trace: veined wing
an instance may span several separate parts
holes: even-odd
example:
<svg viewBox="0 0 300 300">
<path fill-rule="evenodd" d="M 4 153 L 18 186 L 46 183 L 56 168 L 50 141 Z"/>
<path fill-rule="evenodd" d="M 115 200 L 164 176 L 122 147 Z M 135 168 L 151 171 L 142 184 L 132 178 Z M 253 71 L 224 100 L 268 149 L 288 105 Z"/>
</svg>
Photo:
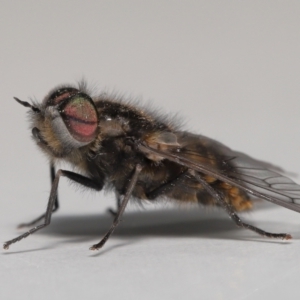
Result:
<svg viewBox="0 0 300 300">
<path fill-rule="evenodd" d="M 215 178 L 221 181 L 237 187 L 245 191 L 252 196 L 263 199 L 295 211 L 300 212 L 300 186 L 289 178 L 279 173 L 280 168 L 275 167 L 270 164 L 256 160 L 245 154 L 238 152 L 232 150 L 218 142 L 200 135 L 195 135 L 185 132 L 179 132 L 175 133 L 170 133 L 172 142 L 168 147 L 168 142 L 163 142 L 160 136 L 155 143 L 152 138 L 151 143 L 143 142 L 137 145 L 142 152 L 161 158 L 169 160 L 193 170 Z M 176 136 L 176 144 L 174 141 Z"/>
</svg>

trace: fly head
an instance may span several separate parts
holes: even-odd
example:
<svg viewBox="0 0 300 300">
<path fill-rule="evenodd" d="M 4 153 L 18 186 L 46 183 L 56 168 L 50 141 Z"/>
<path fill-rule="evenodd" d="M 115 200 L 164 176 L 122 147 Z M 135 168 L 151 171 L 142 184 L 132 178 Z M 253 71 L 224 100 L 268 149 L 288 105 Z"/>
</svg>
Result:
<svg viewBox="0 0 300 300">
<path fill-rule="evenodd" d="M 89 144 L 94 141 L 98 133 L 98 125 L 99 121 L 97 109 L 91 97 L 75 88 L 71 87 L 63 87 L 55 90 L 46 97 L 41 105 L 32 105 L 27 102 L 15 98 L 15 100 L 24 106 L 31 108 L 30 114 L 32 126 L 32 134 L 35 141 L 42 149 L 52 157 L 60 158 L 69 154 L 73 151 Z"/>
</svg>

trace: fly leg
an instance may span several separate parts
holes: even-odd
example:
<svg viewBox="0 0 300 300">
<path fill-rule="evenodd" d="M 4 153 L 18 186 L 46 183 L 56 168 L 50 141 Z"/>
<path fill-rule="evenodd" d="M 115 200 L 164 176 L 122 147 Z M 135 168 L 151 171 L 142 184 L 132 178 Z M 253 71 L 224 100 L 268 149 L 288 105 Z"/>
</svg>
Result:
<svg viewBox="0 0 300 300">
<path fill-rule="evenodd" d="M 187 171 L 183 171 L 176 177 L 158 187 L 151 191 L 146 193 L 147 198 L 148 200 L 152 200 L 167 193 L 173 189 L 175 185 L 182 181 L 187 173 Z M 108 211 L 114 218 L 117 214 L 117 211 L 109 207 Z M 118 195 L 116 201 L 117 199 L 117 208 L 118 210 L 121 204 L 121 199 L 123 195 Z"/>
<path fill-rule="evenodd" d="M 114 231 L 120 222 L 123 214 L 130 198 L 132 194 L 132 192 L 136 184 L 139 175 L 142 170 L 142 166 L 138 164 L 135 169 L 135 170 L 125 194 L 121 204 L 114 219 L 113 223 L 110 228 L 100 242 L 90 247 L 90 250 L 98 250 L 103 247 L 106 242 Z"/>
<path fill-rule="evenodd" d="M 204 188 L 214 199 L 227 213 L 237 226 L 243 228 L 248 229 L 255 232 L 260 235 L 267 237 L 274 238 L 278 238 L 285 239 L 287 240 L 292 238 L 293 237 L 289 234 L 283 233 L 270 233 L 249 224 L 242 222 L 242 221 L 239 217 L 234 211 L 231 205 L 226 202 L 220 193 L 213 188 L 197 173 L 193 176 L 201 183 Z"/>
<path fill-rule="evenodd" d="M 27 223 L 23 223 L 19 224 L 17 228 L 31 227 L 32 226 L 44 219 L 46 214 L 45 213 L 43 214 L 37 218 L 33 220 L 32 221 Z M 53 164 L 51 162 L 50 167 L 50 172 L 51 184 L 53 184 L 55 177 L 55 169 Z M 53 213 L 57 211 L 59 207 L 58 195 L 56 195 L 56 200 L 55 198 L 54 206 L 52 212 Z"/>
<path fill-rule="evenodd" d="M 174 189 L 174 186 L 184 180 L 187 173 L 188 173 L 187 171 L 183 171 L 176 177 L 165 183 L 153 190 L 147 193 L 146 192 L 147 199 L 152 200 L 158 197 L 166 194 Z"/>
<path fill-rule="evenodd" d="M 94 180 L 76 173 L 68 171 L 62 170 L 58 170 L 54 178 L 52 185 L 48 202 L 46 211 L 43 216 L 44 220 L 43 224 L 36 226 L 32 228 L 23 234 L 15 238 L 4 243 L 3 249 L 8 249 L 11 244 L 18 242 L 39 230 L 49 225 L 51 221 L 51 218 L 57 198 L 57 192 L 60 176 L 63 176 L 68 178 L 87 187 L 100 191 L 103 186 L 103 182 Z"/>
<path fill-rule="evenodd" d="M 107 210 L 109 214 L 110 213 L 112 217 L 116 217 L 117 213 L 117 212 L 119 209 L 121 205 L 121 200 L 123 196 L 124 195 L 117 195 L 116 200 L 117 208 L 116 210 L 112 208 L 108 208 Z"/>
</svg>

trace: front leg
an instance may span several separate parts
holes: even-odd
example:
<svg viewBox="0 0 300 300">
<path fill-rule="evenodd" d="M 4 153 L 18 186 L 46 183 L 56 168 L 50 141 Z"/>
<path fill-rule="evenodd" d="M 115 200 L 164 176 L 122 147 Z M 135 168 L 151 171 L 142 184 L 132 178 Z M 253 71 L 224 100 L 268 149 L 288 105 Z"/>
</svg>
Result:
<svg viewBox="0 0 300 300">
<path fill-rule="evenodd" d="M 18 225 L 18 228 L 30 227 L 34 225 L 40 221 L 45 218 L 45 213 L 43 214 L 31 221 L 26 223 L 22 223 Z M 55 178 L 55 168 L 53 163 L 50 163 L 50 173 L 51 185 L 52 185 Z M 56 200 L 55 198 L 54 206 L 52 212 L 53 213 L 57 211 L 59 207 L 59 204 L 58 195 L 56 195 Z"/>
<path fill-rule="evenodd" d="M 57 199 L 57 192 L 60 176 L 63 176 L 68 178 L 87 187 L 100 191 L 103 187 L 104 181 L 96 181 L 87 177 L 81 175 L 76 173 L 64 170 L 58 170 L 53 181 L 48 202 L 47 208 L 45 213 L 40 219 L 44 218 L 44 223 L 40 225 L 36 226 L 32 228 L 28 231 L 21 235 L 16 238 L 9 241 L 5 242 L 3 248 L 8 249 L 10 245 L 19 241 L 23 239 L 41 229 L 49 225 L 50 224 L 54 206 Z"/>
</svg>

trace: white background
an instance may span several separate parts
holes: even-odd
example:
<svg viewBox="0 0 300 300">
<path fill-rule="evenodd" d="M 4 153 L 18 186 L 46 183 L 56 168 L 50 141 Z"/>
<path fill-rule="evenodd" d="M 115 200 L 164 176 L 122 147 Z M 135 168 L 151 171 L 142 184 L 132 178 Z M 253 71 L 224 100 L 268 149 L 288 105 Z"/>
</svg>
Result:
<svg viewBox="0 0 300 300">
<path fill-rule="evenodd" d="M 15 102 L 11 97 L 16 96 L 24 100 L 34 97 L 39 100 L 58 83 L 74 83 L 84 77 L 101 91 L 115 92 L 147 102 L 167 113 L 179 112 L 186 124 L 184 128 L 216 139 L 235 149 L 274 163 L 293 173 L 294 179 L 299 183 L 300 161 L 300 1 L 153 1 L 1 1 L 0 18 L 0 66 L 1 108 L 0 112 L 1 168 L 0 237 L 3 242 L 23 232 L 15 229 L 17 224 L 34 218 L 45 210 L 49 189 L 49 178 L 47 161 L 34 145 L 26 118 L 26 109 Z M 222 211 L 198 208 L 169 210 L 164 207 L 146 205 L 145 210 L 130 205 L 123 222 L 101 252 L 90 252 L 87 247 L 100 240 L 112 219 L 104 210 L 115 203 L 112 194 L 94 193 L 74 188 L 63 178 L 59 189 L 61 208 L 48 228 L 0 253 L 0 299 L 7 299 L 190 299 L 295 299 L 299 297 L 300 259 L 300 215 L 282 208 L 260 203 L 252 213 L 243 214 L 243 218 L 259 227 L 276 232 L 288 232 L 294 235 L 294 240 L 287 242 L 263 239 L 251 232 L 237 229 Z"/>
</svg>

